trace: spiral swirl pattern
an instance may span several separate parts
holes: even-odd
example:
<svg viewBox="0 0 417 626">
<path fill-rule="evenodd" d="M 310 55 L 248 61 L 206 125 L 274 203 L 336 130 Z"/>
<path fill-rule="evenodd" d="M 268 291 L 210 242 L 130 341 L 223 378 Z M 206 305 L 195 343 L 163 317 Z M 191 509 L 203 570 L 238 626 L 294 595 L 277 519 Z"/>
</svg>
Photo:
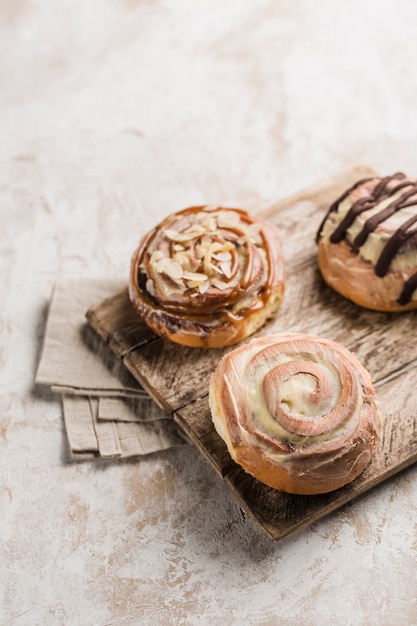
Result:
<svg viewBox="0 0 417 626">
<path fill-rule="evenodd" d="M 282 298 L 284 287 L 283 263 L 278 233 L 271 224 L 242 210 L 205 206 L 189 208 L 169 216 L 143 239 L 132 260 L 130 283 L 130 298 L 145 320 L 157 333 L 183 344 L 210 347 L 232 344 L 253 332 L 270 316 L 275 312 Z"/>
<path fill-rule="evenodd" d="M 222 359 L 212 377 L 210 388 L 210 405 L 215 428 L 226 443 L 232 458 L 254 476 L 272 487 L 295 493 L 319 493 L 333 490 L 353 480 L 368 464 L 376 444 L 380 423 L 380 418 L 375 392 L 367 372 L 352 354 L 341 345 L 319 337 L 297 334 L 266 336 L 239 347 Z"/>
</svg>

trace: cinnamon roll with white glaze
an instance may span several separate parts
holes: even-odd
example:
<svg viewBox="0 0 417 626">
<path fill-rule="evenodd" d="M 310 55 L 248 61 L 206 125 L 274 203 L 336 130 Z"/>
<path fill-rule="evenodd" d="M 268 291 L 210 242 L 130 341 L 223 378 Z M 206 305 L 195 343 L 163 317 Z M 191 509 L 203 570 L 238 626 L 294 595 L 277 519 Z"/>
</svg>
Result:
<svg viewBox="0 0 417 626">
<path fill-rule="evenodd" d="M 273 488 L 295 494 L 317 494 L 332 491 L 353 481 L 368 465 L 376 448 L 381 422 L 376 395 L 367 371 L 348 350 L 339 344 L 320 337 L 301 334 L 277 334 L 255 339 L 224 356 L 211 378 L 209 400 L 213 423 L 219 435 L 225 442 L 233 460 L 254 477 Z"/>
<path fill-rule="evenodd" d="M 214 206 L 197 206 L 170 215 L 143 238 L 132 259 L 129 286 L 130 299 L 143 320 L 155 333 L 172 341 L 186 346 L 212 348 L 234 344 L 256 331 L 277 311 L 284 293 L 284 270 L 279 236 L 275 227 L 261 218 L 239 209 L 230 209 Z"/>
<path fill-rule="evenodd" d="M 383 178 L 368 178 L 359 181 L 332 204 L 317 233 L 319 268 L 326 283 L 345 297 L 366 308 L 389 312 L 399 312 L 417 308 L 417 179 L 407 177 L 401 173 Z"/>
</svg>

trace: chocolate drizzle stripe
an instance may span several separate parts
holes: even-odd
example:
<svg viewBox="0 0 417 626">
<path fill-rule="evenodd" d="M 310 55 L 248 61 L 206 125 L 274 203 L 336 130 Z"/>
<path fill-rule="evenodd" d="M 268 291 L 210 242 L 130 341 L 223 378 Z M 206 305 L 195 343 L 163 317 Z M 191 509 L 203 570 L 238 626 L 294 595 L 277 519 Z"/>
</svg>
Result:
<svg viewBox="0 0 417 626">
<path fill-rule="evenodd" d="M 404 178 L 403 174 L 398 173 L 391 177 L 386 177 L 380 181 L 372 191 L 368 197 L 362 198 L 352 204 L 350 209 L 342 221 L 333 233 L 330 238 L 331 243 L 338 243 L 345 238 L 348 229 L 353 223 L 358 215 L 373 208 L 385 200 L 392 196 L 398 191 L 398 187 L 404 186 L 404 184 L 395 187 L 389 190 L 388 187 L 389 183 L 393 180 L 397 180 L 400 176 Z M 366 222 L 364 227 L 366 229 Z"/>
<path fill-rule="evenodd" d="M 353 245 L 358 248 L 362 246 L 366 241 L 370 233 L 374 231 L 377 227 L 394 214 L 408 206 L 412 206 L 417 203 L 417 199 L 411 203 L 407 203 L 407 199 L 417 194 L 417 186 L 410 183 L 405 183 L 404 184 L 397 186 L 397 188 L 392 190 L 392 196 L 396 194 L 402 188 L 412 185 L 412 189 L 390 204 L 383 210 L 369 218 L 365 223 L 362 229 L 355 239 Z M 384 200 L 380 200 L 381 203 Z"/>
<path fill-rule="evenodd" d="M 375 266 L 375 272 L 378 277 L 383 277 L 388 273 L 391 260 L 397 254 L 399 250 L 412 236 L 417 234 L 417 229 L 409 230 L 410 227 L 417 222 L 417 215 L 410 218 L 409 220 L 399 227 L 392 237 L 387 242 Z"/>
<path fill-rule="evenodd" d="M 358 181 L 348 189 L 334 202 L 333 202 L 321 223 L 316 236 L 316 243 L 318 243 L 325 223 L 328 217 L 331 213 L 336 212 L 340 204 L 355 190 L 362 185 L 374 179 L 369 177 Z"/>
<path fill-rule="evenodd" d="M 415 290 L 417 289 L 417 272 L 405 282 L 403 290 L 397 302 L 401 305 L 405 305 L 409 303 Z"/>
<path fill-rule="evenodd" d="M 397 172 L 396 174 L 382 178 L 375 188 L 373 193 L 377 196 L 381 194 L 388 184 L 393 180 L 404 179 L 405 175 L 401 172 Z"/>
<path fill-rule="evenodd" d="M 332 234 L 330 238 L 331 243 L 336 244 L 343 240 L 347 231 L 352 224 L 359 215 L 374 207 L 374 202 L 372 198 L 362 198 L 355 203 L 351 208 L 339 225 Z"/>
</svg>

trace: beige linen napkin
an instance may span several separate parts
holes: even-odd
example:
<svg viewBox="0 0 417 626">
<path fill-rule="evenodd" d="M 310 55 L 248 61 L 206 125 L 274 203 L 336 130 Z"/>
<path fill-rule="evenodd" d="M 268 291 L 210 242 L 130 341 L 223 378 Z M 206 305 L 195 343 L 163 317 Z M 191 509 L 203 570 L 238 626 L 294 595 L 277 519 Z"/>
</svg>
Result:
<svg viewBox="0 0 417 626">
<path fill-rule="evenodd" d="M 54 391 L 62 395 L 63 416 L 71 455 L 74 459 L 85 459 L 97 457 L 118 458 L 147 454 L 186 444 L 186 439 L 171 418 L 157 406 L 108 347 L 86 324 L 85 313 L 89 307 L 101 301 L 123 287 L 124 281 L 67 278 L 61 280 L 55 285 L 50 304 L 42 353 L 35 380 L 37 384 L 47 385 Z"/>
</svg>

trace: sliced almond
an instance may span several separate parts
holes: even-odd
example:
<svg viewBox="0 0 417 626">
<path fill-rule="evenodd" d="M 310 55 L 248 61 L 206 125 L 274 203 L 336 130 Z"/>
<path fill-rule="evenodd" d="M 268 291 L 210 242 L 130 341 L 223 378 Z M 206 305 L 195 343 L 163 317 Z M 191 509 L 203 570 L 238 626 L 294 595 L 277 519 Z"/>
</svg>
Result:
<svg viewBox="0 0 417 626">
<path fill-rule="evenodd" d="M 232 257 L 231 253 L 227 251 L 223 251 L 213 254 L 213 258 L 219 261 L 224 262 L 230 262 Z"/>
<path fill-rule="evenodd" d="M 212 263 L 211 262 L 210 266 L 213 272 L 217 272 L 215 273 L 221 274 L 223 273 L 221 269 L 216 265 Z"/>
<path fill-rule="evenodd" d="M 190 258 L 189 261 L 189 263 L 186 269 L 188 270 L 186 271 L 197 272 L 200 268 L 200 260 L 194 258 Z"/>
<path fill-rule="evenodd" d="M 152 279 L 148 279 L 146 282 L 146 289 L 148 293 L 152 296 L 155 296 L 155 287 L 154 282 Z"/>
<path fill-rule="evenodd" d="M 230 261 L 228 262 L 222 262 L 220 263 L 220 267 L 226 278 L 230 278 L 232 275 L 232 266 Z"/>
<path fill-rule="evenodd" d="M 150 259 L 150 263 L 153 264 L 159 261 L 163 258 L 164 258 L 164 254 L 159 250 L 154 250 L 156 251 L 152 252 Z"/>
<path fill-rule="evenodd" d="M 216 278 L 214 278 L 211 280 L 211 284 L 215 287 L 221 291 L 223 291 L 229 288 L 229 285 L 226 283 Z"/>
<path fill-rule="evenodd" d="M 217 252 L 223 250 L 223 242 L 217 241 L 213 241 L 210 245 L 210 254 L 212 255 Z"/>
<path fill-rule="evenodd" d="M 165 275 L 165 280 L 161 282 L 161 287 L 165 296 L 169 298 L 170 297 L 175 294 L 176 295 L 184 292 L 184 286 L 180 284 L 176 283 L 170 279 Z M 171 282 L 169 283 L 166 281 L 170 280 Z"/>
<path fill-rule="evenodd" d="M 210 285 L 209 281 L 207 281 L 205 282 L 200 284 L 198 288 L 200 294 L 204 294 L 210 287 Z"/>
<path fill-rule="evenodd" d="M 174 280 L 180 280 L 183 276 L 183 269 L 180 264 L 175 261 L 171 261 L 165 268 L 165 272 L 168 276 Z"/>
<path fill-rule="evenodd" d="M 174 241 L 177 241 L 177 237 L 181 234 L 179 232 L 173 229 L 166 229 L 164 233 L 165 235 L 165 236 Z"/>
<path fill-rule="evenodd" d="M 207 252 L 203 260 L 203 269 L 204 273 L 208 276 L 211 276 L 213 272 L 213 267 L 211 261 L 211 257 L 210 252 Z"/>
<path fill-rule="evenodd" d="M 239 224 L 240 220 L 240 215 L 233 211 L 224 211 L 219 214 L 217 220 L 219 228 L 231 228 L 235 227 Z"/>
<path fill-rule="evenodd" d="M 210 276 L 213 272 L 212 257 L 213 254 L 222 248 L 222 244 L 216 241 L 211 243 L 204 257 L 203 262 L 203 269 L 206 274 Z"/>
<path fill-rule="evenodd" d="M 198 223 L 194 223 L 184 230 L 182 234 L 187 235 L 193 235 L 193 237 L 203 235 L 205 230 L 202 225 Z"/>
<path fill-rule="evenodd" d="M 213 232 L 215 232 L 217 228 L 217 222 L 214 216 L 206 216 L 204 220 L 203 219 L 202 224 L 206 231 Z"/>
<path fill-rule="evenodd" d="M 260 233 L 260 225 L 256 223 L 252 223 L 248 229 L 248 236 L 251 242 L 256 244 L 261 246 L 262 240 Z"/>
<path fill-rule="evenodd" d="M 194 281 L 200 283 L 207 281 L 208 281 L 208 277 L 206 274 L 197 272 L 184 272 L 183 277 L 186 280 Z"/>
<path fill-rule="evenodd" d="M 175 280 L 180 280 L 183 275 L 183 269 L 178 262 L 166 257 L 164 257 L 158 261 L 155 265 L 155 269 L 156 269 L 158 273 L 164 273 L 172 279 Z"/>
<path fill-rule="evenodd" d="M 197 245 L 195 250 L 196 256 L 198 259 L 202 259 L 206 254 L 208 250 L 209 246 L 207 245 L 206 245 L 201 244 Z"/>
<path fill-rule="evenodd" d="M 189 269 L 189 257 L 185 253 L 179 252 L 175 254 L 174 253 L 173 260 L 183 267 L 183 269 Z"/>
<path fill-rule="evenodd" d="M 180 233 L 180 232 L 170 229 L 165 230 L 165 235 L 171 240 L 177 243 L 180 243 L 190 241 L 195 238 L 201 235 L 205 231 L 201 229 L 195 230 L 193 226 L 193 230 L 188 229 L 185 231 Z"/>
</svg>

